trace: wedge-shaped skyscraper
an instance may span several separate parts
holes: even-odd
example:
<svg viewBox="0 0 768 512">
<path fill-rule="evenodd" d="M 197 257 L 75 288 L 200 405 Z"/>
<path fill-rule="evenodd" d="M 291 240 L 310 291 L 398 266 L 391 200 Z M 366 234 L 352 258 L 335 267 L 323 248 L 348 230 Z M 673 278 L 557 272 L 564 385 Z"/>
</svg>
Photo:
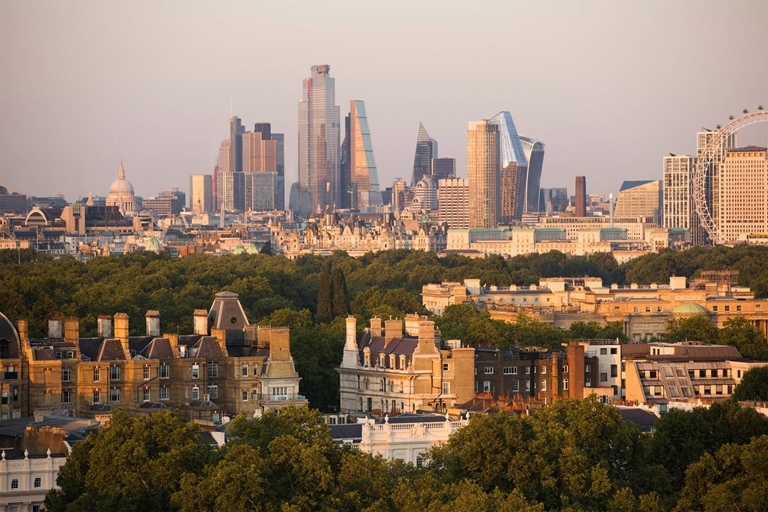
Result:
<svg viewBox="0 0 768 512">
<path fill-rule="evenodd" d="M 419 127 L 413 170 L 411 186 L 415 186 L 425 175 L 429 176 L 432 172 L 432 159 L 438 158 L 438 146 L 437 141 L 431 138 L 424 127 L 420 122 Z"/>
<path fill-rule="evenodd" d="M 382 201 L 371 137 L 364 101 L 352 100 L 350 104 L 350 110 L 347 136 L 345 142 L 349 151 L 348 162 L 344 167 L 349 173 L 349 177 L 343 177 L 342 181 L 348 183 L 346 191 L 349 195 L 350 207 L 357 208 L 372 206 L 380 206 Z"/>
<path fill-rule="evenodd" d="M 528 162 L 522 144 L 511 115 L 509 111 L 503 111 L 492 118 L 489 122 L 498 126 L 500 149 L 500 173 L 499 184 L 500 201 L 499 222 L 504 223 L 521 219 L 526 195 L 526 178 L 528 170 Z"/>
</svg>

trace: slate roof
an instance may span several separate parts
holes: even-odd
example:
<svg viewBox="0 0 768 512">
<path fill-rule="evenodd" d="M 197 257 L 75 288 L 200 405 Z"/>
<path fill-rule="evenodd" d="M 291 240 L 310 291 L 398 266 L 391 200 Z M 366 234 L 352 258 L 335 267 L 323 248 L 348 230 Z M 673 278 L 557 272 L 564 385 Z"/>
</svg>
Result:
<svg viewBox="0 0 768 512">
<path fill-rule="evenodd" d="M 142 355 L 143 355 L 148 359 L 173 359 L 175 356 L 171 347 L 170 340 L 166 338 L 155 338 L 150 342 Z"/>
<path fill-rule="evenodd" d="M 623 420 L 636 424 L 640 429 L 641 432 L 651 432 L 658 418 L 654 413 L 642 409 L 634 408 L 624 408 L 620 407 L 619 409 Z"/>
<path fill-rule="evenodd" d="M 97 357 L 95 360 L 100 361 L 125 360 L 126 356 L 125 352 L 119 339 L 109 339 L 109 338 L 102 341 Z"/>
<path fill-rule="evenodd" d="M 330 425 L 331 436 L 335 440 L 351 439 L 354 441 L 360 441 L 362 438 L 362 429 L 363 425 L 355 423 L 356 424 L 348 424 Z"/>
<path fill-rule="evenodd" d="M 0 340 L 4 339 L 9 342 L 9 358 L 20 358 L 20 341 L 16 329 L 8 318 L 0 312 Z"/>
<path fill-rule="evenodd" d="M 224 357 L 219 345 L 218 341 L 215 337 L 203 336 L 193 348 L 197 350 L 197 351 L 193 357 L 202 358 L 216 359 Z"/>
</svg>

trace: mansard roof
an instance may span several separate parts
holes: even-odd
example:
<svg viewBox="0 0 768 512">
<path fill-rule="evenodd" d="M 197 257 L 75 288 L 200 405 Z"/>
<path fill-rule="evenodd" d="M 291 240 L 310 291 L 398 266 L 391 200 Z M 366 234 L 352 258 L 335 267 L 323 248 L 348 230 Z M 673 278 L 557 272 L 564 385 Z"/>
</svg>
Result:
<svg viewBox="0 0 768 512">
<path fill-rule="evenodd" d="M 218 359 L 224 356 L 219 345 L 218 341 L 215 337 L 203 336 L 193 348 L 197 350 L 194 357 L 201 358 Z"/>
</svg>

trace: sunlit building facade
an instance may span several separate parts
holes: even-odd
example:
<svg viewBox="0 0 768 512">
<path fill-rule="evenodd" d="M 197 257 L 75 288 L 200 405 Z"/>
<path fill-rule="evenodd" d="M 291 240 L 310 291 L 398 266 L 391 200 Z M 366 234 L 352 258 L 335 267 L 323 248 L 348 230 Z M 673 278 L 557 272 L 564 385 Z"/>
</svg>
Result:
<svg viewBox="0 0 768 512">
<path fill-rule="evenodd" d="M 614 216 L 622 218 L 637 217 L 641 217 L 652 218 L 655 223 L 662 225 L 663 205 L 663 190 L 661 180 L 652 180 L 648 181 L 624 181 L 620 189 L 615 205 Z"/>
<path fill-rule="evenodd" d="M 721 238 L 728 241 L 736 241 L 750 235 L 768 233 L 768 153 L 765 147 L 749 146 L 732 150 L 726 152 L 720 168 L 718 195 L 719 211 L 718 225 Z"/>
<path fill-rule="evenodd" d="M 359 100 L 352 100 L 350 104 L 349 127 L 349 193 L 354 195 L 355 207 L 380 206 L 382 203 L 382 199 L 366 110 L 364 102 Z"/>
<path fill-rule="evenodd" d="M 210 213 L 213 209 L 212 175 L 190 175 L 190 202 L 189 206 L 191 211 L 195 214 L 199 214 Z"/>
<path fill-rule="evenodd" d="M 459 178 L 454 178 L 450 179 L 442 179 L 438 180 L 437 196 L 438 206 L 438 218 L 439 222 L 448 224 L 449 228 L 457 229 L 469 227 L 469 187 L 468 180 Z"/>
<path fill-rule="evenodd" d="M 491 118 L 490 123 L 498 126 L 500 157 L 499 182 L 499 205 L 498 222 L 507 223 L 522 218 L 524 204 L 526 196 L 526 179 L 528 171 L 528 163 L 522 144 L 511 115 L 508 111 L 504 111 Z"/>
<path fill-rule="evenodd" d="M 500 180 L 501 147 L 499 126 L 488 120 L 469 122 L 467 137 L 467 171 L 469 186 L 469 228 L 489 228 L 496 227 L 499 219 L 500 205 L 499 188 Z"/>
<path fill-rule="evenodd" d="M 695 208 L 693 197 L 693 174 L 696 163 L 696 158 L 689 155 L 670 155 L 663 158 L 663 227 L 668 228 L 681 228 L 690 230 L 691 244 L 699 246 L 705 243 L 705 233 L 700 224 L 698 215 Z"/>
</svg>

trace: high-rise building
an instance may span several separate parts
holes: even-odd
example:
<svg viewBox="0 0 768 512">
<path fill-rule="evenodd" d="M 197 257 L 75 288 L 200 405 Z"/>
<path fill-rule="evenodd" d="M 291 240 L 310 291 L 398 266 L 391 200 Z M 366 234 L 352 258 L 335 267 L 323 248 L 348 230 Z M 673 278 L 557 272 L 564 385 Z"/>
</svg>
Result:
<svg viewBox="0 0 768 512">
<path fill-rule="evenodd" d="M 500 146 L 500 171 L 498 192 L 500 205 L 498 221 L 507 224 L 513 220 L 520 220 L 522 216 L 526 193 L 526 178 L 528 170 L 528 162 L 522 144 L 511 115 L 508 111 L 504 111 L 491 118 L 490 123 L 498 126 Z"/>
<path fill-rule="evenodd" d="M 271 138 L 276 141 L 277 157 L 277 172 L 279 183 L 278 182 L 277 202 L 276 209 L 281 210 L 285 210 L 285 156 L 284 158 L 285 138 L 283 133 L 272 133 Z"/>
<path fill-rule="evenodd" d="M 438 179 L 437 197 L 438 201 L 438 216 L 439 222 L 445 222 L 451 229 L 458 229 L 469 228 L 469 185 L 468 180 L 459 178 Z"/>
<path fill-rule="evenodd" d="M 469 122 L 467 137 L 467 170 L 469 189 L 469 228 L 486 228 L 497 227 L 499 216 L 499 179 L 501 159 L 499 126 L 487 120 Z"/>
<path fill-rule="evenodd" d="M 586 217 L 586 203 L 587 199 L 586 188 L 586 178 L 583 176 L 577 176 L 575 180 L 575 217 Z"/>
<path fill-rule="evenodd" d="M 540 212 L 550 215 L 556 212 L 562 212 L 566 211 L 568 204 L 567 188 L 541 188 L 539 196 L 539 206 Z"/>
<path fill-rule="evenodd" d="M 204 175 L 190 175 L 190 198 L 189 209 L 195 214 L 203 214 L 213 212 L 212 175 Z"/>
<path fill-rule="evenodd" d="M 217 162 L 216 183 L 217 199 L 216 197 L 217 210 L 235 210 L 234 187 L 234 173 L 230 170 L 231 148 L 230 139 L 222 141 L 219 151 Z"/>
<path fill-rule="evenodd" d="M 393 207 L 393 211 L 400 211 L 405 207 L 404 200 L 404 195 L 406 187 L 406 182 L 397 177 L 393 183 L 392 190 L 392 196 L 391 203 Z"/>
<path fill-rule="evenodd" d="M 350 114 L 345 117 L 345 137 L 342 143 L 340 151 L 340 176 L 339 187 L 341 192 L 340 207 L 345 209 L 352 208 L 353 200 L 357 195 L 354 190 L 350 190 L 351 182 L 350 151 Z"/>
<path fill-rule="evenodd" d="M 352 100 L 350 104 L 349 127 L 349 190 L 352 200 L 356 203 L 352 207 L 358 208 L 381 205 L 381 195 L 370 131 L 364 102 L 359 100 Z"/>
<path fill-rule="evenodd" d="M 721 240 L 732 241 L 743 239 L 747 235 L 768 233 L 768 150 L 764 147 L 748 146 L 727 150 L 719 168 L 719 184 L 717 197 L 719 216 L 717 225 Z"/>
<path fill-rule="evenodd" d="M 528 168 L 526 177 L 524 202 L 523 209 L 524 212 L 538 212 L 539 208 L 538 203 L 540 186 L 545 148 L 545 144 L 537 140 L 524 136 L 520 136 L 520 140 L 528 163 Z"/>
<path fill-rule="evenodd" d="M 429 175 L 432 171 L 432 158 L 438 158 L 438 146 L 437 141 L 431 138 L 424 127 L 422 123 L 419 123 L 419 127 L 417 139 L 417 144 L 415 154 L 411 186 L 415 186 L 417 182 L 421 180 L 425 175 Z"/>
<path fill-rule="evenodd" d="M 662 217 L 663 213 L 663 189 L 661 180 L 652 180 L 648 181 L 624 181 L 618 194 L 614 209 L 614 217 L 619 218 L 640 217 L 653 218 L 653 222 L 663 226 Z"/>
<path fill-rule="evenodd" d="M 234 210 L 242 212 L 245 208 L 245 182 L 243 174 L 243 164 L 242 135 L 246 132 L 240 120 L 237 116 L 230 117 L 230 155 L 229 162 L 230 166 L 229 171 L 233 173 L 233 200 Z"/>
<path fill-rule="evenodd" d="M 690 230 L 691 244 L 699 246 L 704 244 L 706 234 L 700 224 L 693 200 L 692 180 L 697 158 L 687 155 L 670 155 L 663 158 L 663 227 L 668 228 L 681 228 Z"/>
<path fill-rule="evenodd" d="M 455 158 L 432 158 L 432 179 L 435 180 L 455 178 L 456 162 Z"/>
<path fill-rule="evenodd" d="M 284 196 L 284 174 L 283 135 L 271 132 L 271 123 L 256 123 L 253 132 L 248 132 L 242 135 L 243 163 L 245 190 L 245 210 L 261 210 L 282 209 L 283 204 L 279 199 Z M 268 173 L 272 176 L 255 176 L 261 173 Z M 267 188 L 270 183 L 273 189 Z"/>
<path fill-rule="evenodd" d="M 311 211 L 324 210 L 340 204 L 340 163 L 339 159 L 340 141 L 340 109 L 335 103 L 335 79 L 329 76 L 330 65 L 312 65 L 311 76 L 303 81 L 303 95 L 299 105 L 299 187 L 308 189 Z M 300 211 L 299 215 L 306 215 L 310 212 Z"/>
</svg>

